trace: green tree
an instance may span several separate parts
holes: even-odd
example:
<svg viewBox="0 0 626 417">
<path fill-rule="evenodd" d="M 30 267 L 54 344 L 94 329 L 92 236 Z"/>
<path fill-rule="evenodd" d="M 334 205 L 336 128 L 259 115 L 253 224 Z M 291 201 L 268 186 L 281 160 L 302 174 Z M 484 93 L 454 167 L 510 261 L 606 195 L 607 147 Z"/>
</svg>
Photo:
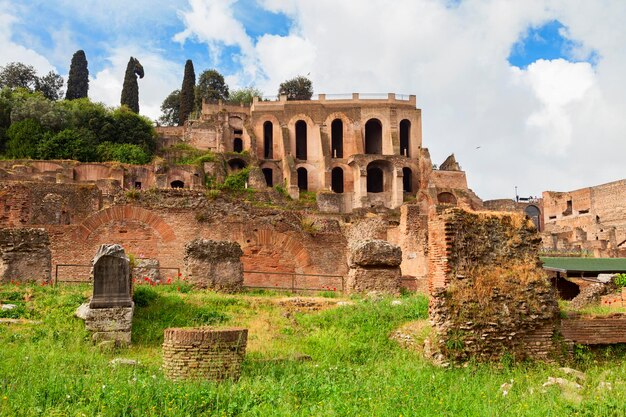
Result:
<svg viewBox="0 0 626 417">
<path fill-rule="evenodd" d="M 199 77 L 195 95 L 196 105 L 196 110 L 201 110 L 203 98 L 208 101 L 225 100 L 229 97 L 229 90 L 228 86 L 225 82 L 224 77 L 217 71 L 213 69 L 209 70 L 205 70 Z"/>
<path fill-rule="evenodd" d="M 139 93 L 137 77 L 143 78 L 144 74 L 143 68 L 137 59 L 131 56 L 126 69 L 121 97 L 121 104 L 126 106 L 135 113 L 139 113 Z"/>
<path fill-rule="evenodd" d="M 181 107 L 182 109 L 180 98 L 181 93 L 180 90 L 174 90 L 168 95 L 162 103 L 160 107 L 162 114 L 158 120 L 159 123 L 166 126 L 171 126 L 182 125 L 180 122 L 180 117 L 179 112 Z"/>
<path fill-rule="evenodd" d="M 11 158 L 35 158 L 37 155 L 37 147 L 39 143 L 43 138 L 45 134 L 45 130 L 37 120 L 31 119 L 26 119 L 11 124 L 6 133 L 8 139 L 6 145 L 6 155 Z"/>
<path fill-rule="evenodd" d="M 84 162 L 95 161 L 97 157 L 95 145 L 95 138 L 90 130 L 82 129 L 77 130 L 73 129 L 66 129 L 55 134 L 48 132 L 40 142 L 37 147 L 37 154 L 40 159 L 72 159 Z"/>
<path fill-rule="evenodd" d="M 67 100 L 70 100 L 88 97 L 89 81 L 89 76 L 88 63 L 84 50 L 79 50 L 73 54 L 71 62 L 68 78 L 66 97 Z"/>
<path fill-rule="evenodd" d="M 287 96 L 287 100 L 310 100 L 313 94 L 313 89 L 311 80 L 303 76 L 298 76 L 288 80 L 280 84 L 278 94 Z"/>
<path fill-rule="evenodd" d="M 6 132 L 9 127 L 11 123 L 12 97 L 12 92 L 9 88 L 4 88 L 0 90 L 0 153 L 4 152 L 6 142 L 7 138 L 6 136 Z"/>
<path fill-rule="evenodd" d="M 115 143 L 130 144 L 134 144 L 139 146 L 145 150 L 147 154 L 152 155 L 156 147 L 155 131 L 150 120 L 131 111 L 125 105 L 113 111 L 113 119 L 114 127 L 113 136 L 106 137 L 101 137 L 101 143 L 106 140 Z"/>
<path fill-rule="evenodd" d="M 184 75 L 179 97 L 179 112 L 178 125 L 184 125 L 194 108 L 195 94 L 195 73 L 192 61 L 187 59 L 185 66 Z"/>
<path fill-rule="evenodd" d="M 229 100 L 233 102 L 239 103 L 243 103 L 245 105 L 250 105 L 252 102 L 254 97 L 262 97 L 262 92 L 258 89 L 254 87 L 250 86 L 251 87 L 247 87 L 235 90 L 230 93 Z"/>
<path fill-rule="evenodd" d="M 43 96 L 41 92 L 30 93 L 24 90 L 14 92 L 13 97 L 13 102 L 11 114 L 11 122 L 14 123 L 22 120 L 31 119 L 36 120 L 46 129 L 55 131 L 59 131 L 67 127 L 69 115 L 64 106 Z"/>
<path fill-rule="evenodd" d="M 23 88 L 32 92 L 37 91 L 41 92 L 45 97 L 51 100 L 58 100 L 62 95 L 62 89 L 64 82 L 62 77 L 58 74 L 52 71 L 42 77 L 38 76 L 33 66 L 28 65 L 18 62 L 12 62 L 0 68 L 0 88 L 6 88 L 14 89 Z"/>
</svg>

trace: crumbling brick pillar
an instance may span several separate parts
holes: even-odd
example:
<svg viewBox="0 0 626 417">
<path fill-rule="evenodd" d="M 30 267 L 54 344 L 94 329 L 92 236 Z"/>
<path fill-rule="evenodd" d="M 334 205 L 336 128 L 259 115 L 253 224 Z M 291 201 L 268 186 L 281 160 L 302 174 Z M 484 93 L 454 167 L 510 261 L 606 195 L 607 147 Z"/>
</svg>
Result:
<svg viewBox="0 0 626 417">
<path fill-rule="evenodd" d="M 185 270 L 189 280 L 195 287 L 212 289 L 217 291 L 230 292 L 235 292 L 240 291 L 243 285 L 243 265 L 240 258 L 243 254 L 239 244 L 235 242 L 223 241 L 216 241 L 205 239 L 197 239 L 190 242 L 185 245 L 185 254 L 184 258 Z"/>
<path fill-rule="evenodd" d="M 163 356 L 163 368 L 167 377 L 174 380 L 195 378 L 216 381 L 222 381 L 226 379 L 238 380 L 241 372 L 241 364 L 244 358 L 247 344 L 248 329 L 238 328 L 220 329 L 202 328 L 169 328 L 164 331 Z"/>
<path fill-rule="evenodd" d="M 350 268 L 346 284 L 346 293 L 353 293 L 380 292 L 385 293 L 396 294 L 400 292 L 401 275 L 400 265 L 402 261 L 402 253 L 400 247 L 391 244 L 382 240 L 369 240 L 358 242 L 352 246 L 350 256 L 349 264 Z"/>
<path fill-rule="evenodd" d="M 506 353 L 520 359 L 531 358 L 546 358 L 556 352 L 554 338 L 558 323 L 558 306 L 555 293 L 539 264 L 538 251 L 541 240 L 531 222 L 523 216 L 515 213 L 469 212 L 457 208 L 444 210 L 440 208 L 429 221 L 429 315 L 434 332 L 429 351 L 442 360 L 464 361 L 473 358 L 477 360 L 498 360 Z"/>
<path fill-rule="evenodd" d="M 0 282 L 18 281 L 23 282 L 33 281 L 40 282 L 49 282 L 51 279 L 51 252 L 49 246 L 49 237 L 46 229 L 22 228 L 6 228 L 0 230 Z"/>
</svg>

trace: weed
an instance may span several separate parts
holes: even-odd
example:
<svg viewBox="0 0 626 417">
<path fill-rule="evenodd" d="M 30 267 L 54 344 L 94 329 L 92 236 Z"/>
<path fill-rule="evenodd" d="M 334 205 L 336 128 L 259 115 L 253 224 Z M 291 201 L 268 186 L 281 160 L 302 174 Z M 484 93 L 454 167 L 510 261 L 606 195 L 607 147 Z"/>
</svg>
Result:
<svg viewBox="0 0 626 417">
<path fill-rule="evenodd" d="M 131 189 L 127 191 L 126 190 L 125 196 L 130 200 L 136 200 L 140 198 L 141 193 L 139 190 L 135 189 Z"/>
</svg>

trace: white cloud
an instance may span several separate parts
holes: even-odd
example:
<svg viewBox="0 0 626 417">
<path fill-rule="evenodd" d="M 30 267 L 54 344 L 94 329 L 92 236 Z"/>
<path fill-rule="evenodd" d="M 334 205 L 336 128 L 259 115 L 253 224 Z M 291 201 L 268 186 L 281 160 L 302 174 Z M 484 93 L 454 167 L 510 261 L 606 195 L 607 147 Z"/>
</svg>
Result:
<svg viewBox="0 0 626 417">
<path fill-rule="evenodd" d="M 140 113 L 152 119 L 157 119 L 160 114 L 160 106 L 164 98 L 172 91 L 179 88 L 182 81 L 182 74 L 184 65 L 166 60 L 158 52 L 151 52 L 136 46 L 123 46 L 111 50 L 107 60 L 109 64 L 103 69 L 95 74 L 90 81 L 89 95 L 92 100 L 99 101 L 111 106 L 119 106 L 125 70 L 131 56 L 137 58 L 144 68 L 146 77 L 138 80 L 139 88 Z"/>
<path fill-rule="evenodd" d="M 48 59 L 32 49 L 23 46 L 13 41 L 12 36 L 12 27 L 20 20 L 8 10 L 13 10 L 8 2 L 2 2 L 0 5 L 0 49 L 2 52 L 0 55 L 0 67 L 11 62 L 21 62 L 28 65 L 32 65 L 41 75 L 55 69 Z"/>
</svg>

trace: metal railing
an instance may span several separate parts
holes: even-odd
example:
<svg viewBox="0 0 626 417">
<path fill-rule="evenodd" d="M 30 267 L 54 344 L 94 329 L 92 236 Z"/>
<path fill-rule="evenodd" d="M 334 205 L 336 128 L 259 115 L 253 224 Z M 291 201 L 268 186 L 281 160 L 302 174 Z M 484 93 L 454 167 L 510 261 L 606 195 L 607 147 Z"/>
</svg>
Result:
<svg viewBox="0 0 626 417">
<path fill-rule="evenodd" d="M 71 284 L 76 283 L 93 283 L 90 276 L 90 271 L 93 265 L 87 264 L 56 264 L 55 268 L 54 285 L 56 285 L 59 283 L 67 283 Z M 59 279 L 59 269 L 67 267 L 78 268 L 89 268 L 86 274 L 80 274 L 85 275 L 88 277 L 85 279 Z M 158 269 L 159 271 L 164 270 L 169 270 L 176 271 L 177 277 L 181 276 L 180 275 L 180 268 L 176 267 L 140 267 L 137 269 L 147 270 L 151 270 Z"/>
<path fill-rule="evenodd" d="M 303 273 L 259 271 L 244 270 L 244 287 L 248 288 L 259 289 L 287 290 L 292 292 L 305 291 L 337 291 L 343 293 L 345 289 L 345 282 L 344 277 L 340 275 L 320 274 L 309 274 Z M 272 284 L 271 279 L 257 285 L 246 281 L 246 275 L 257 275 L 280 276 L 286 277 L 286 279 L 278 280 Z M 314 278 L 310 282 L 308 286 L 305 277 Z M 321 281 L 326 281 L 325 285 L 321 285 Z"/>
</svg>

